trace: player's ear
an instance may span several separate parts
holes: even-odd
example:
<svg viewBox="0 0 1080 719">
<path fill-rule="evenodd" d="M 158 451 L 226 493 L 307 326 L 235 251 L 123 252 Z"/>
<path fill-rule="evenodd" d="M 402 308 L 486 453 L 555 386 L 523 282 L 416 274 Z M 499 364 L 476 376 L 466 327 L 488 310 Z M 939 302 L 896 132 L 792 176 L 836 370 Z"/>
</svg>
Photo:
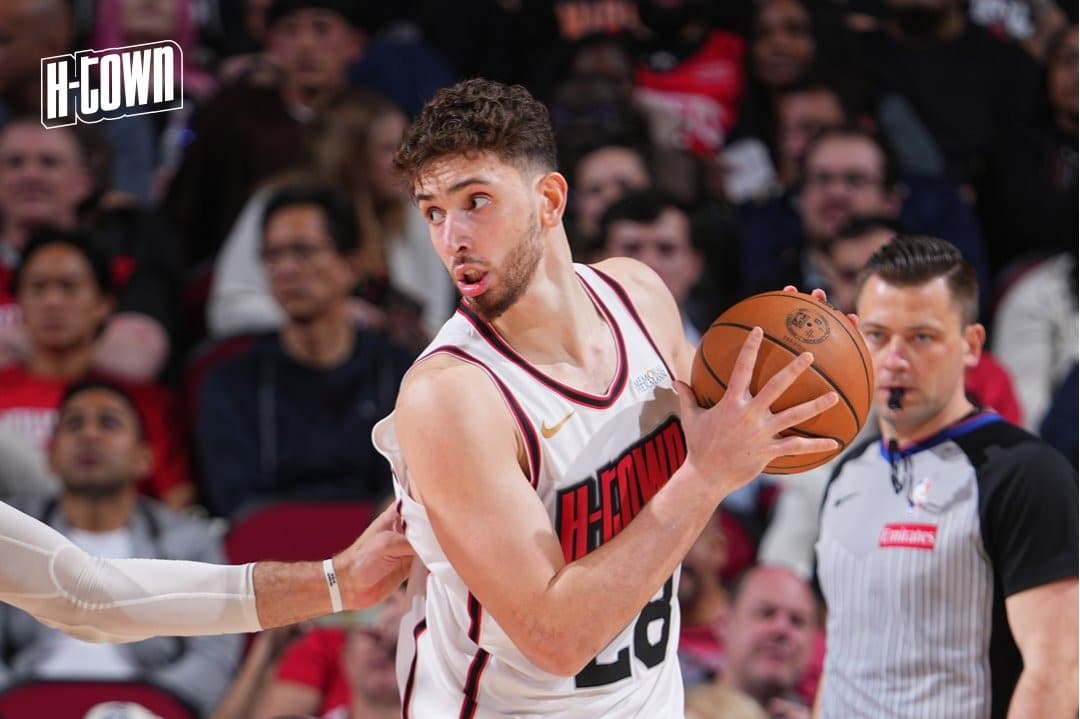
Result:
<svg viewBox="0 0 1080 719">
<path fill-rule="evenodd" d="M 566 206 L 568 195 L 568 185 L 566 180 L 560 173 L 552 171 L 541 175 L 537 182 L 537 188 L 541 198 L 540 217 L 541 225 L 546 228 L 557 227 L 561 222 Z"/>
</svg>

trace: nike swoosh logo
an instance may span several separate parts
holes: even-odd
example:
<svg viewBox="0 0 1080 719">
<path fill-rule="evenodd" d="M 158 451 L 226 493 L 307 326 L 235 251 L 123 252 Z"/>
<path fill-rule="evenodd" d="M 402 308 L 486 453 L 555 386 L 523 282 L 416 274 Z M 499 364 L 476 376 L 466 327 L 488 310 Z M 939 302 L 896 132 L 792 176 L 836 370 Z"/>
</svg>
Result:
<svg viewBox="0 0 1080 719">
<path fill-rule="evenodd" d="M 851 492 L 836 499 L 833 503 L 834 508 L 840 506 L 841 504 L 854 497 L 859 493 L 857 492 Z"/>
<path fill-rule="evenodd" d="M 541 434 L 546 439 L 550 439 L 558 433 L 565 424 L 573 415 L 575 411 L 572 411 L 564 417 L 564 418 L 554 425 L 550 427 L 544 422 L 541 423 Z"/>
</svg>

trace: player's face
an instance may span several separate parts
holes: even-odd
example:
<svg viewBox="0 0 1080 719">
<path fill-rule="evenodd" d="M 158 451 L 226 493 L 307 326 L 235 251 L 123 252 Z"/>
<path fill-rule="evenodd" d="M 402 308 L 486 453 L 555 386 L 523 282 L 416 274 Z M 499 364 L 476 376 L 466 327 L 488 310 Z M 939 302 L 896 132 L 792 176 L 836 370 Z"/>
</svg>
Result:
<svg viewBox="0 0 1080 719">
<path fill-rule="evenodd" d="M 88 196 L 91 188 L 90 176 L 82 162 L 76 141 L 70 132 L 60 129 L 49 130 L 26 123 L 18 123 L 6 129 L 0 137 L 0 209 L 8 220 L 25 226 L 34 226 L 74 217 L 77 206 Z"/>
<path fill-rule="evenodd" d="M 17 294 L 28 336 L 34 346 L 53 352 L 72 350 L 90 344 L 111 310 L 111 301 L 97 285 L 90 265 L 82 254 L 74 248 L 59 243 L 46 246 L 36 251 L 25 264 L 20 274 Z"/>
<path fill-rule="evenodd" d="M 433 245 L 466 303 L 489 322 L 496 319 L 513 306 L 527 290 L 543 255 L 544 247 L 538 206 L 542 199 L 538 186 L 542 178 L 531 177 L 488 153 L 473 157 L 449 156 L 435 160 L 421 173 L 414 188 L 420 210 L 427 222 Z"/>
<path fill-rule="evenodd" d="M 142 437 L 138 417 L 125 399 L 106 389 L 89 389 L 75 395 L 62 408 L 53 436 L 50 451 L 50 467 L 62 480 L 68 491 L 80 494 L 108 495 L 130 485 L 149 471 L 151 462 L 150 452 Z"/>
<path fill-rule="evenodd" d="M 903 439 L 916 439 L 931 435 L 956 418 L 966 405 L 964 390 L 964 371 L 977 363 L 984 335 L 983 327 L 977 324 L 963 325 L 959 306 L 953 300 L 944 278 L 936 278 L 922 285 L 906 287 L 892 285 L 873 275 L 863 286 L 857 300 L 860 329 L 873 357 L 876 386 L 873 405 L 884 424 L 893 426 Z M 901 410 L 888 408 L 889 392 L 895 388 L 904 389 Z"/>
<path fill-rule="evenodd" d="M 852 217 L 873 215 L 894 216 L 899 208 L 899 199 L 885 185 L 884 158 L 880 149 L 870 140 L 860 137 L 829 137 L 813 146 L 806 158 L 801 196 L 802 222 L 807 237 L 813 244 L 820 244 L 834 236 Z"/>
<path fill-rule="evenodd" d="M 272 294 L 292 322 L 307 323 L 325 316 L 335 308 L 343 306 L 352 283 L 352 275 L 347 261 L 336 250 L 332 239 L 326 229 L 322 210 L 314 205 L 296 205 L 280 209 L 273 214 L 266 226 L 262 252 Z"/>
<path fill-rule="evenodd" d="M 806 668 L 813 640 L 815 624 L 815 605 L 809 590 L 802 581 L 784 570 L 762 569 L 750 576 L 732 608 L 725 634 L 729 663 L 740 689 L 755 696 L 786 693 L 794 687 Z"/>
</svg>

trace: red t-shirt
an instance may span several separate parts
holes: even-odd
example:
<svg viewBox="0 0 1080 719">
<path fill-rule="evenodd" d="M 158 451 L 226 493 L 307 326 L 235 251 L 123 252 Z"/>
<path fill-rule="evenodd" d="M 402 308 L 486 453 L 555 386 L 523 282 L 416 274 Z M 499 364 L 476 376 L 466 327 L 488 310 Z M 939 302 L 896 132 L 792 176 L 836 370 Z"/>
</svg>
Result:
<svg viewBox="0 0 1080 719">
<path fill-rule="evenodd" d="M 675 126 L 677 132 L 676 145 L 702 156 L 713 157 L 725 144 L 726 139 L 736 124 L 739 104 L 744 90 L 744 68 L 745 42 L 743 38 L 730 32 L 716 30 L 711 32 L 697 52 L 667 71 L 660 72 L 640 63 L 635 70 L 635 98 L 645 106 L 650 114 L 661 114 L 669 119 L 662 124 Z"/>
<path fill-rule="evenodd" d="M 162 498 L 171 488 L 191 482 L 187 453 L 184 418 L 174 395 L 158 385 L 136 384 L 109 379 L 130 394 L 141 417 L 154 460 L 154 470 L 141 484 L 140 489 L 151 497 Z M 11 366 L 0 370 L 0 428 L 12 430 L 25 437 L 46 452 L 56 421 L 59 402 L 68 383 L 64 380 L 30 374 L 24 366 Z"/>
<path fill-rule="evenodd" d="M 979 406 L 996 412 L 1007 421 L 1017 425 L 1022 425 L 1022 411 L 1018 402 L 1010 373 L 989 353 L 984 350 L 977 365 L 969 370 L 965 376 L 965 393 Z"/>
<path fill-rule="evenodd" d="M 324 718 L 328 713 L 343 709 L 348 712 L 351 702 L 351 692 L 346 676 L 343 659 L 347 633 L 341 629 L 314 628 L 290 645 L 283 655 L 277 674 L 277 680 L 293 682 L 311 687 L 319 692 L 321 700 L 317 715 Z"/>
</svg>

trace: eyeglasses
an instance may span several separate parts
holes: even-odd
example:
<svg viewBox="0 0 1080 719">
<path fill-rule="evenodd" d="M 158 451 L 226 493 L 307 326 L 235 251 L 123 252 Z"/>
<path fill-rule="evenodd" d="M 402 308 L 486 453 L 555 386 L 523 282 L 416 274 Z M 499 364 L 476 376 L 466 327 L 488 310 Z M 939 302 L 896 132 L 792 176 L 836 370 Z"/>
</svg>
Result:
<svg viewBox="0 0 1080 719">
<path fill-rule="evenodd" d="M 855 191 L 866 189 L 870 187 L 882 185 L 883 180 L 881 176 L 858 171 L 836 172 L 822 170 L 809 172 L 805 179 L 805 186 L 821 189 L 827 187 L 835 182 L 839 182 L 848 189 Z"/>
<path fill-rule="evenodd" d="M 264 247 L 261 251 L 261 258 L 269 267 L 279 264 L 290 256 L 299 263 L 307 263 L 311 261 L 318 255 L 331 249 L 327 246 L 301 243 L 282 245 L 274 247 Z"/>
</svg>

